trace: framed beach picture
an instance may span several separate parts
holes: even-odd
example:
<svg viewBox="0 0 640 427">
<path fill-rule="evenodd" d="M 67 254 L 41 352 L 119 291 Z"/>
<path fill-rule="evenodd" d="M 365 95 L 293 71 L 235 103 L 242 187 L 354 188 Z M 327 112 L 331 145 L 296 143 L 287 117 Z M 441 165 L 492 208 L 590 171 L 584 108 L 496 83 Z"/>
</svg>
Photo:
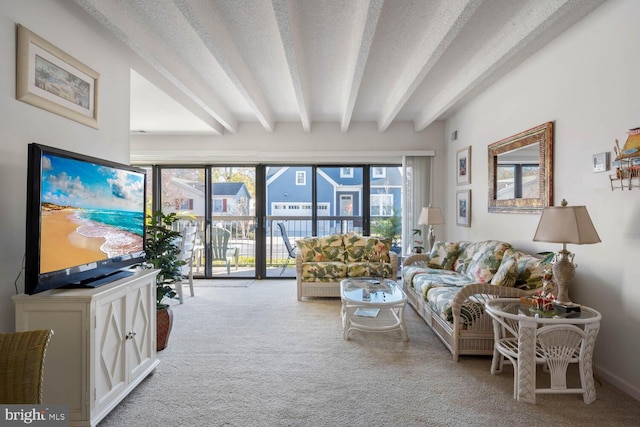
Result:
<svg viewBox="0 0 640 427">
<path fill-rule="evenodd" d="M 16 89 L 16 98 L 27 103 L 94 128 L 98 128 L 98 92 L 99 74 L 95 71 L 69 55 L 21 25 L 18 25 L 18 30 Z"/>
<path fill-rule="evenodd" d="M 456 158 L 456 163 L 457 185 L 471 184 L 471 147 L 469 146 L 457 151 Z"/>
<path fill-rule="evenodd" d="M 467 190 L 463 190 L 457 191 L 456 196 L 456 224 L 462 226 L 467 227 L 471 227 L 471 189 Z"/>
</svg>

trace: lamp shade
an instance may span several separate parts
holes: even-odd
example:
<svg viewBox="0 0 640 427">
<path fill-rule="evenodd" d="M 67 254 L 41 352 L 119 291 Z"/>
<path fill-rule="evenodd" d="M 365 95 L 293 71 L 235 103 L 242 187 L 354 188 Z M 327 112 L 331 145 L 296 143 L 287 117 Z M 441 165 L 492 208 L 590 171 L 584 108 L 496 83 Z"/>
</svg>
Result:
<svg viewBox="0 0 640 427">
<path fill-rule="evenodd" d="M 441 212 L 440 208 L 434 207 L 423 207 L 420 215 L 418 221 L 418 225 L 429 225 L 444 224 L 444 219 Z"/>
<path fill-rule="evenodd" d="M 550 207 L 544 208 L 533 240 L 538 241 L 556 243 L 587 244 L 597 243 L 601 241 L 585 206 L 567 206 L 567 201 L 563 199 L 562 206 L 558 207 Z"/>
</svg>

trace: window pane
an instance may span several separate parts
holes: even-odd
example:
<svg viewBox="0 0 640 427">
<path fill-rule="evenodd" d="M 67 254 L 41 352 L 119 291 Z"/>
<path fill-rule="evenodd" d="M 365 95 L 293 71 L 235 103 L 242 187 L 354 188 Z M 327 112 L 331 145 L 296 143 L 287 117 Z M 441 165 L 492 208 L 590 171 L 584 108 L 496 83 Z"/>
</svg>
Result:
<svg viewBox="0 0 640 427">
<path fill-rule="evenodd" d="M 146 205 L 145 209 L 147 214 L 151 214 L 153 209 L 153 192 L 152 179 L 153 181 L 152 172 L 152 167 L 142 167 L 146 173 Z"/>
<path fill-rule="evenodd" d="M 201 222 L 204 217 L 204 169 L 198 168 L 163 168 L 161 171 L 161 208 L 164 214 L 176 213 L 180 216 L 185 216 L 194 217 Z"/>
<path fill-rule="evenodd" d="M 254 167 L 230 166 L 217 166 L 211 168 L 211 193 L 212 211 L 210 235 L 211 271 L 214 276 L 240 275 L 246 277 L 253 277 L 255 273 L 255 198 L 256 172 Z"/>
<path fill-rule="evenodd" d="M 499 165 L 497 168 L 496 198 L 499 200 L 503 200 L 512 199 L 515 197 L 515 165 Z"/>
<path fill-rule="evenodd" d="M 296 174 L 296 185 L 302 186 L 306 185 L 306 172 L 304 171 L 297 171 Z"/>
<path fill-rule="evenodd" d="M 375 166 L 371 166 L 370 191 L 371 235 L 382 237 L 391 240 L 394 246 L 401 246 L 402 225 L 401 216 L 402 168 L 399 166 Z"/>
<path fill-rule="evenodd" d="M 349 167 L 352 176 L 346 177 L 342 176 L 343 167 L 318 167 L 316 174 L 317 201 L 319 207 L 322 205 L 328 207 L 324 215 L 318 214 L 317 233 L 320 236 L 336 233 L 344 233 L 351 232 L 362 233 L 362 203 L 363 167 Z"/>
<path fill-rule="evenodd" d="M 265 166 L 266 200 L 266 246 L 265 250 L 266 260 L 266 277 L 295 277 L 295 262 L 291 258 L 285 243 L 284 236 L 280 227 L 282 228 L 290 245 L 295 248 L 295 240 L 312 235 L 312 194 L 311 179 L 307 183 L 306 176 L 311 174 L 312 170 L 311 166 L 294 166 Z M 327 215 L 327 205 L 321 204 L 317 208 L 317 214 L 321 217 Z M 296 183 L 295 187 L 291 185 L 292 181 Z"/>
<path fill-rule="evenodd" d="M 533 165 L 529 166 L 522 166 L 522 198 L 540 198 L 539 177 L 540 169 L 538 165 Z"/>
</svg>

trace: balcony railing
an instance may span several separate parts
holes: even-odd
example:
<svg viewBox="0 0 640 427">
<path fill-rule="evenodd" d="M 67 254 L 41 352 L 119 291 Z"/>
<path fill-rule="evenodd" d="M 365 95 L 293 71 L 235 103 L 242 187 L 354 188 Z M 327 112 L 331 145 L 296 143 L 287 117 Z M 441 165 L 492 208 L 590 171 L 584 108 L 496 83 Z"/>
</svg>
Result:
<svg viewBox="0 0 640 427">
<path fill-rule="evenodd" d="M 291 245 L 295 247 L 295 240 L 312 235 L 312 217 L 290 216 L 267 216 L 266 221 L 266 257 L 267 269 L 276 268 L 282 268 L 285 264 L 289 255 L 277 224 L 283 222 Z M 239 269 L 244 270 L 253 270 L 255 266 L 255 238 L 256 218 L 251 216 L 217 216 L 212 218 L 213 226 L 220 227 L 230 231 L 229 248 L 237 248 Z M 362 218 L 350 216 L 328 216 L 317 218 L 317 236 L 324 236 L 336 233 L 345 233 L 349 232 L 362 233 Z M 198 237 L 196 241 L 196 252 L 194 258 L 194 275 L 204 275 L 204 220 L 200 218 L 189 218 L 188 222 L 195 223 L 198 228 Z M 216 260 L 212 262 L 214 275 L 227 274 L 225 261 Z M 232 268 L 232 275 L 235 270 L 235 259 Z M 372 218 L 372 224 L 380 218 Z M 290 260 L 289 267 L 293 266 Z"/>
</svg>

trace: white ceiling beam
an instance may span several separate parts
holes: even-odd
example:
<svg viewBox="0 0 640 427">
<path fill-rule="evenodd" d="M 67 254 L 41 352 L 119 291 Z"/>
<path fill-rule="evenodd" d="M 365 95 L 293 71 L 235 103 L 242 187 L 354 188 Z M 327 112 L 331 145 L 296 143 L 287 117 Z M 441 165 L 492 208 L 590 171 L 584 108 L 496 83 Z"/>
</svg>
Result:
<svg viewBox="0 0 640 427">
<path fill-rule="evenodd" d="M 468 58 L 467 66 L 456 75 L 452 75 L 447 84 L 429 102 L 414 120 L 416 132 L 422 131 L 444 113 L 477 89 L 486 87 L 557 36 L 567 25 L 553 26 L 561 19 L 574 10 L 577 2 L 585 4 L 585 0 L 537 0 L 522 3 L 522 7 L 491 39 L 483 43 L 483 47 Z M 590 4 L 581 9 L 581 14 L 573 14 L 568 18 L 576 22 L 602 2 L 598 0 L 587 0 Z"/>
<path fill-rule="evenodd" d="M 427 75 L 481 4 L 483 0 L 449 0 L 440 2 L 431 23 L 425 25 L 425 31 L 421 42 L 417 44 L 394 88 L 385 102 L 378 121 L 378 130 L 384 133 L 399 112 Z"/>
<path fill-rule="evenodd" d="M 225 23 L 215 12 L 208 0 L 175 0 L 175 4 L 196 33 L 219 66 L 224 72 L 241 97 L 268 133 L 274 131 L 274 123 L 273 114 L 267 103 L 263 92 L 239 51 L 233 39 L 227 30 Z"/>
<path fill-rule="evenodd" d="M 302 36 L 300 34 L 295 3 L 284 0 L 272 0 L 272 5 L 286 58 L 298 107 L 303 130 L 310 133 L 311 125 L 309 101 L 309 91 L 307 88 L 308 77 L 305 70 L 304 63 L 304 52 L 301 43 Z"/>
<path fill-rule="evenodd" d="M 378 21 L 385 0 L 371 0 L 362 4 L 360 9 L 361 15 L 355 18 L 353 23 L 354 29 L 354 34 L 359 35 L 355 42 L 355 62 L 349 65 L 346 75 L 348 79 L 346 86 L 346 99 L 344 108 L 341 119 L 341 132 L 347 132 L 350 125 L 355 104 L 359 92 L 374 36 Z"/>
<path fill-rule="evenodd" d="M 134 52 L 147 62 L 170 82 L 193 101 L 184 107 L 190 110 L 196 105 L 222 125 L 214 129 L 217 133 L 222 134 L 224 128 L 231 132 L 237 131 L 238 122 L 219 99 L 213 95 L 205 82 L 184 64 L 182 60 L 171 50 L 152 37 L 155 33 L 143 16 L 132 12 L 128 3 L 118 2 L 107 0 L 75 0 L 81 7 L 113 33 Z M 201 116 L 203 112 L 197 112 L 196 115 Z"/>
</svg>

